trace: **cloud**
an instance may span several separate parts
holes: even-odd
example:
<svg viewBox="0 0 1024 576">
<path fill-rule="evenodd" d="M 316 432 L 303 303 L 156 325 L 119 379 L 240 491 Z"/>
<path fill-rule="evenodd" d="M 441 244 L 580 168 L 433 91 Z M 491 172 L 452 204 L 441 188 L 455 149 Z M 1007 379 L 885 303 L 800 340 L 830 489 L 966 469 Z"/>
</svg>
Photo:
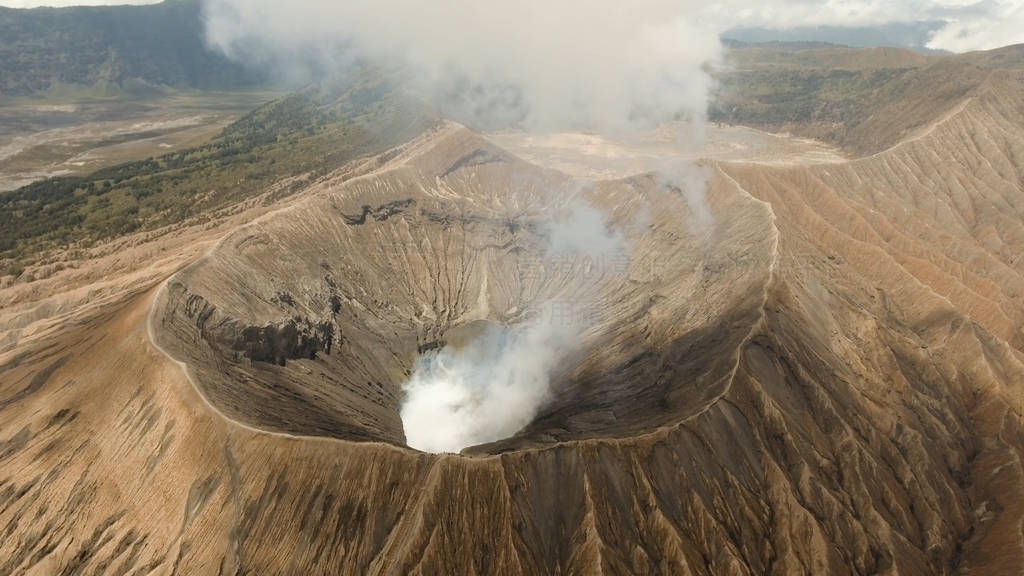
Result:
<svg viewBox="0 0 1024 576">
<path fill-rule="evenodd" d="M 332 0 L 204 0 L 208 42 L 232 57 L 269 67 L 293 83 L 346 74 L 354 64 L 367 60 L 403 74 L 405 88 L 449 117 L 483 129 L 516 125 L 537 132 L 590 130 L 605 133 L 621 133 L 675 119 L 703 120 L 712 83 L 706 66 L 721 59 L 720 33 L 738 26 L 784 29 L 819 26 L 866 27 L 896 23 L 945 22 L 928 43 L 933 48 L 957 51 L 988 48 L 1024 39 L 1024 0 L 764 0 L 756 3 L 749 0 L 639 0 L 627 3 L 614 0 L 520 0 L 499 5 L 468 0 L 351 0 L 343 2 Z"/>
<path fill-rule="evenodd" d="M 972 10 L 965 10 L 960 15 L 951 17 L 946 26 L 936 32 L 927 44 L 929 48 L 961 52 L 991 49 L 1012 44 L 1024 43 L 1024 1 L 1018 0 L 989 1 L 971 5 Z"/>
<path fill-rule="evenodd" d="M 640 0 L 629 3 L 610 0 L 521 0 L 498 5 L 470 0 L 387 0 L 338 2 L 310 0 L 284 3 L 277 0 L 207 0 L 207 30 L 211 43 L 236 58 L 268 60 L 285 55 L 312 56 L 342 72 L 352 59 L 366 59 L 400 68 L 410 77 L 409 85 L 417 94 L 463 122 L 484 124 L 515 118 L 525 127 L 537 130 L 583 128 L 609 131 L 659 123 L 674 117 L 703 117 L 711 82 L 704 65 L 719 58 L 721 50 L 716 31 L 698 25 L 694 16 L 704 5 L 693 0 Z M 346 59 L 331 60 L 344 53 Z"/>
</svg>

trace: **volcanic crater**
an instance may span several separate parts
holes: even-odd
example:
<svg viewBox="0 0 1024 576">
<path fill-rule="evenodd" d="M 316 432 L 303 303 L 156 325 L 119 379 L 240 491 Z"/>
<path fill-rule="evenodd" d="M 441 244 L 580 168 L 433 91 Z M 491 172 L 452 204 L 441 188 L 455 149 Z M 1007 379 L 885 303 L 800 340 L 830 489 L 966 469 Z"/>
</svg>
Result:
<svg viewBox="0 0 1024 576">
<path fill-rule="evenodd" d="M 615 180 L 584 181 L 522 161 L 460 126 L 448 123 L 381 159 L 382 169 L 326 190 L 297 206 L 271 214 L 235 231 L 199 262 L 173 277 L 162 292 L 152 318 L 157 344 L 186 365 L 195 384 L 214 407 L 233 420 L 270 432 L 405 445 L 399 412 L 403 391 L 418 356 L 462 339 L 481 321 L 513 327 L 539 322 L 570 323 L 578 330 L 578 340 L 552 373 L 552 394 L 533 421 L 514 437 L 468 451 L 490 453 L 577 439 L 638 435 L 699 414 L 725 391 L 738 359 L 738 348 L 759 320 L 774 257 L 776 235 L 769 206 L 729 186 L 714 188 L 707 194 L 714 224 L 702 220 L 677 187 L 650 174 Z M 599 210 L 623 241 L 623 253 L 551 255 L 547 237 L 580 202 Z"/>
</svg>

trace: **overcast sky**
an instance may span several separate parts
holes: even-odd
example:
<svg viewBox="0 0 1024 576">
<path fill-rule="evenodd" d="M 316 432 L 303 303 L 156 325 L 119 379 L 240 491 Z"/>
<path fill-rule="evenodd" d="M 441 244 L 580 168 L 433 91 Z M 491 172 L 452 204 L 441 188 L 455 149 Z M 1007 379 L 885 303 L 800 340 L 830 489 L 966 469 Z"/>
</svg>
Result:
<svg viewBox="0 0 1024 576">
<path fill-rule="evenodd" d="M 869 26 L 897 22 L 945 21 L 949 24 L 934 35 L 929 47 L 960 52 L 979 49 L 987 49 L 1015 43 L 1024 43 L 1024 0 L 719 0 L 705 3 L 704 15 L 712 26 L 721 28 L 746 27 L 760 27 L 784 29 L 802 26 Z M 152 4 L 151 0 L 0 0 L 2 6 L 17 7 L 119 4 Z M 281 1 L 281 5 L 286 6 L 293 3 Z"/>
</svg>

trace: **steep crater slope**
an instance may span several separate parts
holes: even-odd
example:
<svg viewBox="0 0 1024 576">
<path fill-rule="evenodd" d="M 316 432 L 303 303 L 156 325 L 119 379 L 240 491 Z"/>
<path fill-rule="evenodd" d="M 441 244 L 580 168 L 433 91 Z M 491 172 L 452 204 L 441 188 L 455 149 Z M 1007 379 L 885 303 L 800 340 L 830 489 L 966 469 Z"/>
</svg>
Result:
<svg viewBox="0 0 1024 576">
<path fill-rule="evenodd" d="M 522 162 L 462 128 L 448 125 L 397 151 L 382 171 L 338 186 L 329 186 L 304 204 L 250 224 L 228 236 L 207 258 L 170 280 L 152 318 L 158 344 L 186 363 L 199 388 L 215 407 L 233 419 L 255 427 L 294 434 L 404 443 L 399 408 L 417 354 L 444 346 L 457 330 L 483 320 L 510 327 L 540 322 L 571 323 L 580 340 L 553 374 L 553 398 L 515 445 L 645 432 L 699 413 L 723 391 L 736 361 L 737 349 L 758 320 L 773 256 L 774 230 L 766 206 L 740 194 L 711 194 L 715 224 L 699 221 L 678 188 L 650 176 L 588 184 Z M 623 237 L 622 251 L 608 254 L 551 254 L 549 240 L 573 206 L 582 202 L 604 212 L 607 226 Z"/>
<path fill-rule="evenodd" d="M 1024 513 L 1023 412 L 1024 404 L 1024 203 L 1024 104 L 1019 77 L 996 74 L 954 113 L 939 119 L 924 132 L 884 152 L 845 163 L 769 170 L 750 164 L 721 165 L 723 176 L 773 206 L 780 234 L 776 280 L 767 303 L 764 327 L 746 346 L 736 380 L 724 399 L 760 430 L 761 464 L 772 491 L 786 485 L 800 507 L 815 517 L 811 540 L 819 573 L 867 573 L 891 569 L 903 573 L 1015 573 L 1024 562 L 1024 542 L 1019 529 Z M 791 563 L 783 572 L 799 571 Z"/>
</svg>

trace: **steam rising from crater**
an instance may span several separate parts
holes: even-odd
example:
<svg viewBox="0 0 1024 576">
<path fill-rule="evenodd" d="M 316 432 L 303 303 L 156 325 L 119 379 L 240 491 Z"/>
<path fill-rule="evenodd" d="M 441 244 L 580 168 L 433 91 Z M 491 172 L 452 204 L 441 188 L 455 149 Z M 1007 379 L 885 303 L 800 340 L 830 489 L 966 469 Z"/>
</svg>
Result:
<svg viewBox="0 0 1024 576">
<path fill-rule="evenodd" d="M 419 450 L 436 453 L 457 452 L 466 447 L 496 441 L 513 435 L 532 420 L 540 406 L 549 399 L 551 373 L 568 350 L 568 343 L 576 340 L 573 327 L 553 322 L 549 317 L 523 328 L 509 330 L 490 325 L 463 350 L 448 347 L 435 354 L 429 354 L 419 358 L 415 374 L 404 387 L 407 397 L 400 411 L 408 445 Z"/>
<path fill-rule="evenodd" d="M 604 215 L 594 207 L 582 200 L 576 200 L 569 205 L 569 213 L 566 218 L 549 224 L 546 230 L 550 255 L 581 255 L 592 260 L 614 255 L 625 254 L 625 241 L 620 231 L 610 229 L 606 226 Z"/>
<path fill-rule="evenodd" d="M 569 299 L 544 303 L 535 309 L 531 320 L 507 329 L 490 324 L 466 347 L 448 346 L 436 353 L 421 356 L 411 379 L 403 386 L 407 396 L 400 410 L 408 446 L 428 452 L 457 452 L 467 447 L 495 441 L 512 436 L 530 422 L 552 394 L 551 378 L 568 356 L 579 348 L 583 331 L 594 321 L 595 303 L 583 304 Z M 568 205 L 568 214 L 546 226 L 548 251 L 540 266 L 556 266 L 574 260 L 579 264 L 628 255 L 623 234 L 609 229 L 601 212 L 578 198 Z"/>
<path fill-rule="evenodd" d="M 649 130 L 674 120 L 681 127 L 680 146 L 700 151 L 711 86 L 708 65 L 720 60 L 721 46 L 716 28 L 697 24 L 704 3 L 691 0 L 523 0 L 498 4 L 468 0 L 381 0 L 365 1 L 301 0 L 285 3 L 274 0 L 207 0 L 205 6 L 209 41 L 233 57 L 274 64 L 292 75 L 311 70 L 344 76 L 358 63 L 371 62 L 403 81 L 403 89 L 452 118 L 479 129 L 515 128 L 538 132 L 589 132 L 617 136 Z M 551 394 L 550 377 L 568 353 L 580 346 L 582 325 L 549 312 L 561 302 L 528 303 L 534 312 L 549 310 L 540 319 L 499 333 L 489 332 L 463 349 L 448 348 L 421 359 L 405 389 L 407 396 L 401 412 L 409 446 L 429 451 L 451 451 L 511 436 L 529 422 Z M 549 230 L 549 254 L 570 254 L 590 258 L 627 254 L 621 235 L 607 231 L 601 213 L 584 203 L 575 203 L 567 217 Z M 680 159 L 676 166 L 651 167 L 688 200 L 696 225 L 708 225 L 710 216 L 704 200 L 704 180 L 691 161 Z"/>
<path fill-rule="evenodd" d="M 616 131 L 655 125 L 674 118 L 704 119 L 711 81 L 704 67 L 720 57 L 721 46 L 715 29 L 694 23 L 703 4 L 692 0 L 639 0 L 631 3 L 612 0 L 522 0 L 497 4 L 470 0 L 375 0 L 371 1 L 299 0 L 206 0 L 205 9 L 209 43 L 239 59 L 273 64 L 290 74 L 305 72 L 345 75 L 354 62 L 369 61 L 404 73 L 410 90 L 454 118 L 477 127 L 517 122 L 528 129 Z"/>
</svg>

